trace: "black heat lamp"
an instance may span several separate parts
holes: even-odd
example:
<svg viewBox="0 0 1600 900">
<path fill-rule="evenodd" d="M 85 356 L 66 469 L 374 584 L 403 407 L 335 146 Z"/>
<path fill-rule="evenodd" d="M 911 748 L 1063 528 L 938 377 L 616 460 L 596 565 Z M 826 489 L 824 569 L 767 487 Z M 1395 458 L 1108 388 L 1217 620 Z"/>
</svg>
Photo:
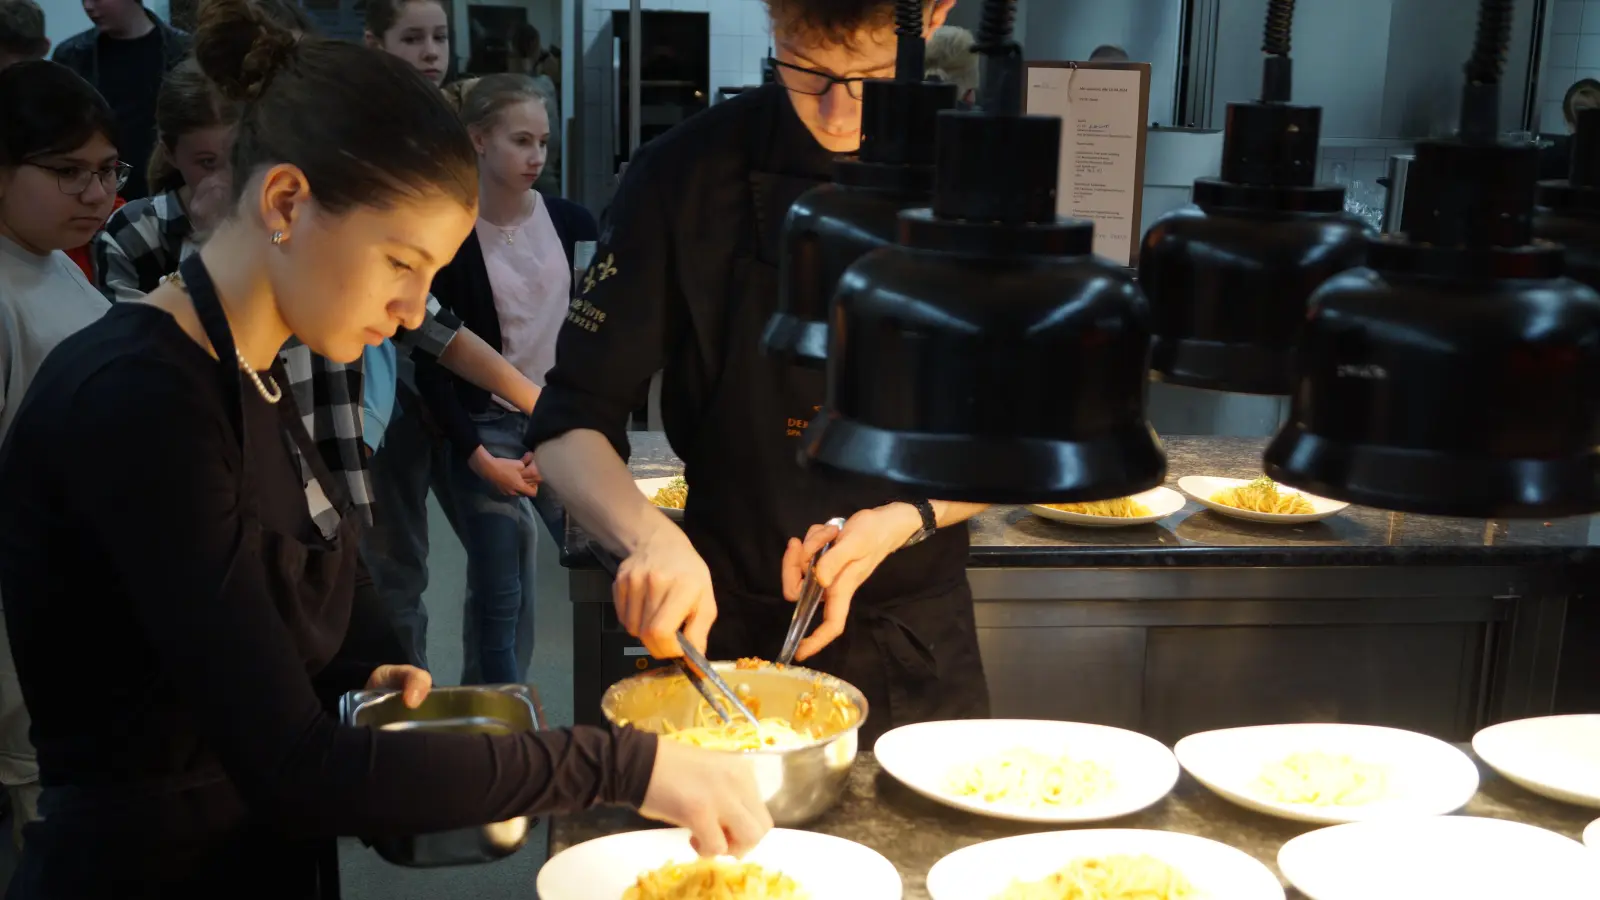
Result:
<svg viewBox="0 0 1600 900">
<path fill-rule="evenodd" d="M 1297 378 L 1290 417 L 1265 454 L 1267 475 L 1317 494 L 1392 510 L 1472 517 L 1545 517 L 1600 511 L 1600 295 L 1566 276 L 1561 247 L 1532 237 L 1539 151 L 1532 145 L 1502 143 L 1497 137 L 1500 77 L 1512 22 L 1513 0 L 1482 0 L 1474 52 L 1467 66 L 1459 137 L 1419 143 L 1409 182 L 1401 233 L 1371 240 L 1368 267 L 1333 277 L 1315 295 L 1296 358 Z"/>
<path fill-rule="evenodd" d="M 1139 260 L 1140 282 L 1155 315 L 1152 367 L 1163 381 L 1184 386 L 1256 394 L 1285 394 L 1289 392 L 1291 348 L 1313 290 L 1334 274 L 1364 263 L 1366 226 L 1345 212 L 1343 187 L 1315 184 L 1321 108 L 1291 104 L 1292 64 L 1289 54 L 1294 0 L 1271 0 L 1267 15 L 1262 99 L 1258 102 L 1228 104 L 1221 177 L 1195 180 L 1191 205 L 1162 215 L 1145 233 Z"/>
<path fill-rule="evenodd" d="M 1540 182 L 1537 189 L 1533 234 L 1535 238 L 1560 244 L 1564 250 L 1567 275 L 1600 292 L 1600 109 L 1584 109 L 1577 113 L 1576 131 L 1572 138 L 1568 180 Z"/>
<path fill-rule="evenodd" d="M 1093 257 L 1093 224 L 1055 215 L 1062 122 L 1058 118 L 1022 115 L 1022 52 L 1011 36 L 1014 0 L 986 0 L 978 43 L 984 65 L 981 111 L 939 113 L 934 206 L 900 213 L 897 243 L 868 253 L 845 271 L 834 299 L 829 348 L 827 402 L 805 433 L 801 461 L 834 470 L 883 478 L 923 497 L 982 502 L 1069 502 L 1120 497 L 1161 484 L 1165 457 L 1144 415 L 1150 331 L 1148 304 L 1123 269 Z"/>
<path fill-rule="evenodd" d="M 761 341 L 764 352 L 817 370 L 826 366 L 829 309 L 838 280 L 848 266 L 869 251 L 893 243 L 900 211 L 928 205 L 932 191 L 937 113 L 956 106 L 958 89 L 954 84 L 925 82 L 925 53 L 921 0 L 896 0 L 898 50 L 895 79 L 863 82 L 862 142 L 858 155 L 841 159 L 834 166 L 834 182 L 806 192 L 792 205 L 785 221 L 778 308 L 769 321 Z"/>
</svg>

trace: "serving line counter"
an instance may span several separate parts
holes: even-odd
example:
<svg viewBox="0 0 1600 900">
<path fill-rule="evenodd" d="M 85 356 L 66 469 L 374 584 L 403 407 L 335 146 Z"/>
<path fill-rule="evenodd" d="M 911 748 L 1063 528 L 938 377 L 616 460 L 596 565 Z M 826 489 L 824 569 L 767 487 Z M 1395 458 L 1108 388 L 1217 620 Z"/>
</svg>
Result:
<svg viewBox="0 0 1600 900">
<path fill-rule="evenodd" d="M 1325 721 L 1390 725 L 1460 742 L 1492 722 L 1543 714 L 1600 711 L 1600 605 L 1592 595 L 1600 557 L 1590 545 L 1591 519 L 1491 521 L 1428 517 L 1353 507 L 1324 522 L 1295 526 L 1259 525 L 1217 515 L 1190 501 L 1183 510 L 1153 525 L 1113 529 L 1082 528 L 1039 519 L 1020 507 L 994 507 L 973 521 L 969 571 L 994 716 L 1090 722 L 1134 729 L 1169 744 L 1190 733 L 1238 725 Z M 561 544 L 574 607 L 574 707 L 579 722 L 602 724 L 599 700 L 607 685 L 655 664 L 640 644 L 621 630 L 611 606 L 611 573 L 582 529 L 568 520 L 552 492 L 542 492 L 536 506 Z M 1260 472 L 1261 439 L 1167 436 L 1170 487 L 1184 474 L 1251 478 Z M 673 475 L 682 470 L 661 433 L 637 432 L 630 465 L 637 479 Z"/>
<path fill-rule="evenodd" d="M 839 804 L 807 829 L 852 840 L 881 853 L 896 866 L 904 885 L 904 900 L 930 900 L 925 885 L 927 871 L 944 856 L 966 846 L 1003 837 L 1053 830 L 1055 826 L 1009 822 L 952 809 L 920 796 L 881 770 L 870 753 L 862 753 L 852 770 L 850 782 Z M 1142 813 L 1084 827 L 1155 829 L 1193 834 L 1228 844 L 1254 856 L 1283 878 L 1276 865 L 1277 852 L 1289 839 L 1322 826 L 1271 817 L 1241 808 L 1215 796 L 1184 772 L 1172 793 Z M 1538 797 L 1500 778 L 1475 758 L 1481 773 L 1480 789 L 1461 814 L 1513 820 L 1543 828 L 1577 840 L 1595 812 Z M 610 834 L 658 826 L 625 809 L 603 808 L 551 820 L 549 850 L 552 856 L 570 846 Z M 1289 898 L 1299 900 L 1304 896 L 1289 888 Z"/>
</svg>

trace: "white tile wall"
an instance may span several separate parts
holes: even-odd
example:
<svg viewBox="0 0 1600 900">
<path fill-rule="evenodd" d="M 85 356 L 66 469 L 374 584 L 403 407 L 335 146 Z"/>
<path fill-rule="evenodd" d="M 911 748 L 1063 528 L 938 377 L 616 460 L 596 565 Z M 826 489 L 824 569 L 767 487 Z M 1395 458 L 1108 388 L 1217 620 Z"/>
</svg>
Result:
<svg viewBox="0 0 1600 900">
<path fill-rule="evenodd" d="M 1583 78 L 1600 78 L 1600 0 L 1558 0 L 1553 6 L 1550 35 L 1542 59 L 1543 73 L 1540 79 L 1540 130 L 1549 133 L 1565 133 L 1566 129 L 1561 103 L 1563 96 L 1572 83 Z"/>
<path fill-rule="evenodd" d="M 586 119 L 582 124 L 586 141 L 585 177 L 579 198 L 597 212 L 608 202 L 612 191 L 613 123 L 611 48 L 600 44 L 609 37 L 609 12 L 629 9 L 629 0 L 583 0 L 586 47 L 583 107 Z M 669 9 L 710 13 L 710 51 L 712 88 L 760 83 L 761 64 L 770 48 L 770 29 L 764 0 L 646 0 L 644 7 L 653 10 Z"/>
</svg>

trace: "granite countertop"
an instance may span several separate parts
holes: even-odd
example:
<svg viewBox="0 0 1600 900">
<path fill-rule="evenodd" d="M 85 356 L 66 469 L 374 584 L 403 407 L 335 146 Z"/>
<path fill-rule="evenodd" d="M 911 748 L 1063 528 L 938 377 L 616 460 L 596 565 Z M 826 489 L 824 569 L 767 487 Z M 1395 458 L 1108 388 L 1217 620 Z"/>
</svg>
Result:
<svg viewBox="0 0 1600 900">
<path fill-rule="evenodd" d="M 904 900 L 928 900 L 924 877 L 935 862 L 955 850 L 991 839 L 1051 830 L 1049 826 L 1001 821 L 954 810 L 915 794 L 880 769 L 872 755 L 863 752 L 852 771 L 850 784 L 840 804 L 807 829 L 853 840 L 881 853 L 897 866 L 904 885 Z M 1184 773 L 1172 793 L 1148 810 L 1124 818 L 1085 826 L 1166 830 L 1193 834 L 1224 842 L 1251 854 L 1277 873 L 1276 856 L 1285 841 L 1320 826 L 1274 818 L 1246 810 L 1217 797 Z M 1482 776 L 1479 792 L 1461 814 L 1507 819 L 1545 828 L 1576 840 L 1597 812 L 1540 798 L 1502 779 L 1475 758 Z M 606 808 L 551 820 L 549 854 L 603 835 L 658 826 L 626 810 Z M 1299 900 L 1304 896 L 1289 888 L 1289 900 Z"/>
<path fill-rule="evenodd" d="M 1587 564 L 1599 558 L 1590 545 L 1590 516 L 1550 521 L 1458 519 L 1389 512 L 1354 506 L 1325 521 L 1297 526 L 1262 525 L 1217 515 L 1191 500 L 1178 513 L 1152 525 L 1110 529 L 1083 528 L 1041 519 L 1016 506 L 996 506 L 970 521 L 972 567 L 1310 566 Z M 1179 476 L 1202 475 L 1249 478 L 1259 474 L 1265 439 L 1171 436 L 1162 438 L 1169 458 L 1167 486 L 1175 489 Z M 680 474 L 682 467 L 661 433 L 633 432 L 630 468 L 638 479 Z M 562 562 L 569 567 L 592 567 L 599 564 L 582 529 L 567 520 L 557 501 L 547 494 L 538 504 L 548 526 L 563 542 Z"/>
</svg>

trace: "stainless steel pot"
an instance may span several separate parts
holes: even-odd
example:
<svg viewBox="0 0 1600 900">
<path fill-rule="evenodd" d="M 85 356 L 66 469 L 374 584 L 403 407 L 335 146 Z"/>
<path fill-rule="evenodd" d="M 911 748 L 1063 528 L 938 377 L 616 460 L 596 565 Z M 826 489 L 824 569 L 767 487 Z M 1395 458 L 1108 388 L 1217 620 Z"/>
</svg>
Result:
<svg viewBox="0 0 1600 900">
<path fill-rule="evenodd" d="M 712 667 L 734 688 L 758 716 L 786 718 L 798 730 L 826 723 L 837 713 L 849 724 L 833 727 L 816 740 L 794 748 L 745 751 L 715 751 L 752 768 L 759 790 L 776 825 L 783 827 L 803 825 L 830 809 L 841 797 L 858 752 L 858 733 L 868 714 L 867 700 L 855 686 L 814 670 L 765 664 L 758 668 L 741 668 L 734 662 L 716 662 Z M 612 685 L 602 698 L 601 708 L 609 721 L 656 733 L 693 727 L 706 720 L 700 718 L 703 699 L 680 673 L 662 669 L 631 677 Z"/>
<path fill-rule="evenodd" d="M 396 691 L 354 691 L 342 696 L 339 713 L 344 724 L 390 730 L 416 730 L 468 734 L 511 734 L 545 728 L 544 716 L 537 695 L 531 687 L 522 685 L 435 687 L 417 709 L 408 709 Z M 501 859 L 519 850 L 525 843 L 534 821 L 525 816 L 471 828 L 368 841 L 384 859 L 396 865 L 423 868 L 476 864 Z"/>
</svg>

